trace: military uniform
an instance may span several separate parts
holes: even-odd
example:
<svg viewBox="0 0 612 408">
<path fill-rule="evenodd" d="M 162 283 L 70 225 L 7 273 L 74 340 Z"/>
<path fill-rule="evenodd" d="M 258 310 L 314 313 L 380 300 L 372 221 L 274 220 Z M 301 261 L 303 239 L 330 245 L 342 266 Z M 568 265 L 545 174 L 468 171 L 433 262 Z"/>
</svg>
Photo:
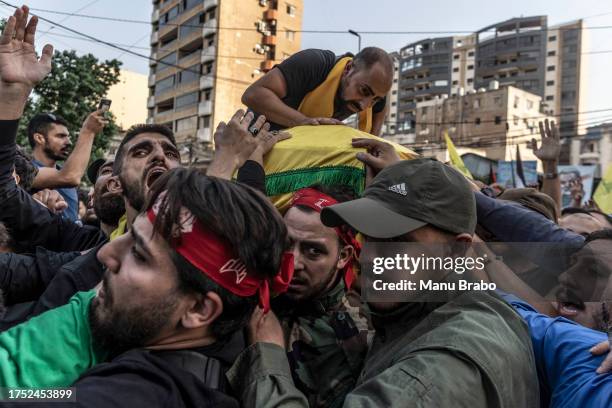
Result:
<svg viewBox="0 0 612 408">
<path fill-rule="evenodd" d="M 526 324 L 512 308 L 495 294 L 484 292 L 467 292 L 446 304 L 410 303 L 389 315 L 373 317 L 373 321 L 377 330 L 372 347 L 367 356 L 363 370 L 354 390 L 346 396 L 343 407 L 471 407 L 530 408 L 539 406 L 539 389 L 532 347 Z M 287 362 L 280 347 L 269 344 L 257 344 L 248 348 L 236 361 L 229 374 L 230 381 L 239 392 L 244 407 L 309 407 L 306 398 L 293 386 Z"/>
<path fill-rule="evenodd" d="M 273 303 L 273 309 L 277 312 L 285 334 L 285 341 L 288 346 L 287 356 L 295 386 L 307 396 L 311 407 L 341 407 L 345 397 L 354 387 L 362 368 L 368 345 L 368 338 L 372 337 L 373 331 L 368 322 L 366 314 L 362 313 L 358 304 L 349 302 L 344 281 L 340 281 L 334 288 L 321 298 L 297 306 L 289 301 Z"/>
</svg>

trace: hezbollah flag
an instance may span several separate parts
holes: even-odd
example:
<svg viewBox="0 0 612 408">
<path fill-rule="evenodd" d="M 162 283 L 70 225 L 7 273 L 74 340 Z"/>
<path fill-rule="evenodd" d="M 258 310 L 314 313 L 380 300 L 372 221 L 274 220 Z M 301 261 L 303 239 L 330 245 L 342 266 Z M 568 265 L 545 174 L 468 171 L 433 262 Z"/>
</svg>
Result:
<svg viewBox="0 0 612 408">
<path fill-rule="evenodd" d="M 264 168 L 266 175 L 266 192 L 274 204 L 281 212 L 285 210 L 293 192 L 318 183 L 325 185 L 339 184 L 351 187 L 357 194 L 361 194 L 365 185 L 365 165 L 356 158 L 356 153 L 363 151 L 363 148 L 353 148 L 351 144 L 352 138 L 368 138 L 384 140 L 365 132 L 346 126 L 338 125 L 319 125 L 317 126 L 301 126 L 292 128 L 285 131 L 291 134 L 292 138 L 279 142 L 264 159 Z M 385 142 L 392 144 L 402 159 L 409 159 L 416 158 L 417 154 L 405 147 L 385 140 Z"/>
<path fill-rule="evenodd" d="M 462 159 L 458 153 L 455 146 L 449 136 L 445 130 L 444 135 L 452 166 L 462 173 L 465 176 L 470 179 L 474 179 L 470 172 L 465 165 Z"/>
<path fill-rule="evenodd" d="M 596 191 L 593 196 L 594 201 L 601 210 L 603 212 L 607 214 L 612 214 L 612 165 L 609 165 L 607 170 L 604 176 L 600 182 Z"/>
</svg>

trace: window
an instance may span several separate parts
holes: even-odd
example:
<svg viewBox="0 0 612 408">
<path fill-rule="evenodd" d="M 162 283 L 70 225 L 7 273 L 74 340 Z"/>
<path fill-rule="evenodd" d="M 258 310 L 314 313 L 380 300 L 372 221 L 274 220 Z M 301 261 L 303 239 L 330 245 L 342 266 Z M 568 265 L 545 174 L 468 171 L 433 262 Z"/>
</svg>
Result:
<svg viewBox="0 0 612 408">
<path fill-rule="evenodd" d="M 459 68 L 457 67 L 455 68 L 453 68 L 453 72 L 459 72 Z"/>
<path fill-rule="evenodd" d="M 495 124 L 497 125 L 501 124 L 501 116 L 495 116 Z"/>
<path fill-rule="evenodd" d="M 556 55 L 556 51 L 552 50 L 554 51 L 549 51 L 547 54 L 547 56 L 554 56 Z"/>
<path fill-rule="evenodd" d="M 156 83 L 155 90 L 155 95 L 159 95 L 160 94 L 164 91 L 173 87 L 175 82 L 175 78 L 173 74 L 172 76 L 166 78 Z"/>
<path fill-rule="evenodd" d="M 468 57 L 473 57 L 475 55 L 474 51 L 470 51 L 468 54 Z"/>
<path fill-rule="evenodd" d="M 554 86 L 555 82 L 554 80 L 549 80 L 551 81 L 547 81 L 546 84 L 548 86 Z"/>
<path fill-rule="evenodd" d="M 494 101 L 495 105 L 501 106 L 501 97 L 494 97 Z"/>
<path fill-rule="evenodd" d="M 482 120 L 478 117 L 476 118 L 475 119 L 475 125 L 480 125 L 481 121 Z"/>
<path fill-rule="evenodd" d="M 529 110 L 533 109 L 533 105 L 534 105 L 532 100 L 528 100 L 526 101 L 527 107 L 528 111 Z"/>
<path fill-rule="evenodd" d="M 518 126 L 519 122 L 519 117 L 515 115 L 513 117 L 513 124 L 516 126 Z"/>
<path fill-rule="evenodd" d="M 290 41 L 294 41 L 295 37 L 295 31 L 289 30 L 287 29 L 285 32 L 285 38 Z"/>
<path fill-rule="evenodd" d="M 288 4 L 287 3 L 286 10 L 287 14 L 293 17 L 295 16 L 296 8 L 295 6 Z"/>
<path fill-rule="evenodd" d="M 393 90 L 392 93 L 392 95 L 396 95 L 397 94 L 397 90 Z"/>
<path fill-rule="evenodd" d="M 443 87 L 448 86 L 448 81 L 446 80 L 438 80 L 434 81 L 434 86 L 438 86 Z"/>
<path fill-rule="evenodd" d="M 552 95 L 547 95 L 546 98 L 547 101 L 552 101 L 554 98 L 554 96 Z"/>
<path fill-rule="evenodd" d="M 211 100 L 211 89 L 207 89 L 207 90 L 202 91 L 201 96 L 201 100 L 203 101 L 207 101 Z"/>
<path fill-rule="evenodd" d="M 201 0 L 183 0 L 183 11 L 189 10 L 190 9 L 198 5 L 199 4 L 201 4 Z"/>
<path fill-rule="evenodd" d="M 180 119 L 176 121 L 176 131 L 179 132 L 194 129 L 197 127 L 197 116 L 193 116 L 181 119 Z"/>
<path fill-rule="evenodd" d="M 175 52 L 171 53 L 159 60 L 160 64 L 161 64 L 160 69 L 161 70 L 168 68 L 172 65 L 175 65 L 177 61 L 177 54 L 178 53 Z"/>
<path fill-rule="evenodd" d="M 455 81 L 452 81 L 452 85 L 458 85 L 458 81 L 457 80 L 453 80 Z"/>
<path fill-rule="evenodd" d="M 469 84 L 473 83 L 473 78 L 468 78 L 467 81 L 468 85 Z"/>
<path fill-rule="evenodd" d="M 551 66 L 547 66 L 547 71 L 553 71 L 555 70 L 555 66 L 553 65 Z"/>
<path fill-rule="evenodd" d="M 200 76 L 199 71 L 200 67 L 198 63 L 184 70 L 179 73 L 179 78 L 178 82 L 182 84 L 190 83 L 198 80 Z"/>
<path fill-rule="evenodd" d="M 460 59 L 460 55 L 458 54 L 454 54 L 453 59 L 456 60 Z"/>
<path fill-rule="evenodd" d="M 211 74 L 213 69 L 213 63 L 211 62 L 208 63 L 203 65 L 203 74 Z"/>
<path fill-rule="evenodd" d="M 474 69 L 474 65 L 468 65 L 467 68 L 469 70 L 473 70 Z"/>
<path fill-rule="evenodd" d="M 421 109 L 421 113 L 422 115 L 426 115 L 427 113 L 427 107 L 422 107 Z"/>
<path fill-rule="evenodd" d="M 197 104 L 198 100 L 198 92 L 193 92 L 178 97 L 176 98 L 175 107 L 176 110 L 187 107 Z"/>
<path fill-rule="evenodd" d="M 555 36 L 550 36 L 548 39 L 549 43 L 550 42 L 556 41 L 557 37 Z"/>
<path fill-rule="evenodd" d="M 180 26 L 179 31 L 179 37 L 183 38 L 194 32 L 203 30 L 201 24 L 203 23 L 204 15 L 205 14 L 201 14 L 193 17 L 187 20 Z"/>
<path fill-rule="evenodd" d="M 395 106 L 398 104 L 396 102 L 391 102 L 393 103 L 390 105 Z"/>
<path fill-rule="evenodd" d="M 516 96 L 514 99 L 514 105 L 513 103 L 514 108 L 518 108 L 520 102 L 520 98 Z"/>
<path fill-rule="evenodd" d="M 481 104 L 481 103 L 480 99 L 475 99 L 473 102 L 473 108 L 476 109 L 480 108 Z"/>
</svg>

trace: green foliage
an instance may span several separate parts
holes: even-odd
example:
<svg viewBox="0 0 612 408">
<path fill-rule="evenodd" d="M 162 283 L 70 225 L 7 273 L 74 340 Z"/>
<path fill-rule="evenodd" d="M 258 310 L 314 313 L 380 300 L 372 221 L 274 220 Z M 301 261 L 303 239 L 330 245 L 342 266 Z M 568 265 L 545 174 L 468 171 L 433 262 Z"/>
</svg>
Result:
<svg viewBox="0 0 612 408">
<path fill-rule="evenodd" d="M 78 56 L 75 51 L 55 51 L 51 73 L 40 83 L 36 86 L 25 110 L 21 121 L 17 140 L 18 144 L 29 150 L 30 148 L 27 137 L 27 124 L 32 116 L 37 113 L 48 112 L 60 115 L 69 123 L 69 128 L 74 144 L 81 126 L 87 115 L 96 110 L 100 99 L 104 97 L 110 87 L 119 82 L 119 76 L 121 62 L 115 59 L 101 62 L 91 54 Z M 91 161 L 103 156 L 111 137 L 119 132 L 119 128 L 115 123 L 114 118 L 109 114 L 110 124 L 104 128 L 104 132 L 95 138 Z"/>
</svg>

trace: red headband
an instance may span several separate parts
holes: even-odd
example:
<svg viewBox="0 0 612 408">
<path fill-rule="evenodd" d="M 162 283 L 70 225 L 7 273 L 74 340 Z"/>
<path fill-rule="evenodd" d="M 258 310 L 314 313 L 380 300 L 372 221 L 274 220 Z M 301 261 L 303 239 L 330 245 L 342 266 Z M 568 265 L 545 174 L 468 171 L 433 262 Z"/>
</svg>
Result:
<svg viewBox="0 0 612 408">
<path fill-rule="evenodd" d="M 327 195 L 313 188 L 304 188 L 295 192 L 292 197 L 290 203 L 290 208 L 298 205 L 310 208 L 320 213 L 323 208 L 339 203 L 338 201 Z M 347 288 L 350 288 L 355 279 L 355 275 L 353 271 L 353 261 L 359 257 L 361 245 L 356 239 L 354 235 L 346 228 L 336 227 L 335 230 L 338 236 L 345 244 L 353 246 L 354 250 L 354 259 L 350 259 L 344 269 L 344 277 Z"/>
<path fill-rule="evenodd" d="M 286 291 L 293 276 L 293 269 L 294 265 L 293 254 L 288 252 L 284 253 L 279 274 L 270 282 L 266 279 L 259 278 L 250 273 L 242 261 L 237 257 L 231 247 L 222 241 L 215 235 L 205 230 L 187 208 L 182 208 L 180 216 L 180 238 L 175 241 L 172 247 L 195 267 L 222 287 L 241 297 L 249 297 L 259 293 L 259 305 L 267 312 L 270 308 L 270 291 L 278 294 Z M 147 212 L 148 219 L 154 224 L 162 199 L 166 194 L 162 193 L 151 208 Z"/>
</svg>

